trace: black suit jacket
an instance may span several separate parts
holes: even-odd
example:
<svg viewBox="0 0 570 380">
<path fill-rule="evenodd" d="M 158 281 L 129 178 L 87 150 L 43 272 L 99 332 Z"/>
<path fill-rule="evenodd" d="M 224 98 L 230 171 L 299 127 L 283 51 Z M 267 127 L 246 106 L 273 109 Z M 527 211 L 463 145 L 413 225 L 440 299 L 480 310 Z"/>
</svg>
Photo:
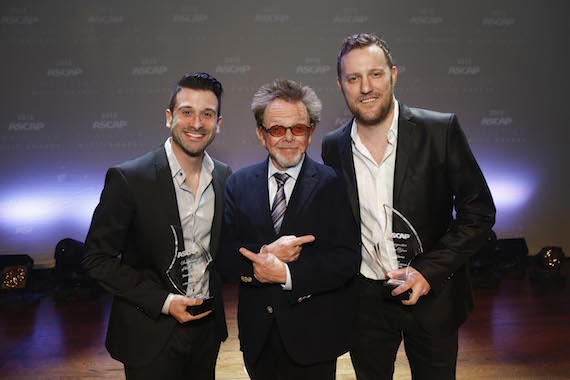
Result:
<svg viewBox="0 0 570 380">
<path fill-rule="evenodd" d="M 85 256 L 82 265 L 89 275 L 99 281 L 104 288 L 114 295 L 109 321 L 106 346 L 112 357 L 130 366 L 142 365 L 149 362 L 163 349 L 177 321 L 172 317 L 160 313 L 168 293 L 177 293 L 168 280 L 166 272 L 174 254 L 174 240 L 170 225 L 181 226 L 175 191 L 165 150 L 162 145 L 157 150 L 108 170 L 100 202 L 95 211 L 85 245 Z M 210 252 L 214 258 L 218 250 L 223 210 L 223 190 L 225 181 L 232 172 L 227 165 L 215 160 L 212 182 L 215 194 L 215 209 L 211 233 Z M 221 293 L 221 278 L 212 270 L 210 278 L 210 291 L 217 299 L 215 317 L 220 340 L 225 340 L 227 333 Z"/>
<path fill-rule="evenodd" d="M 467 264 L 470 257 L 480 249 L 494 223 L 495 209 L 491 195 L 482 173 L 471 151 L 455 115 L 413 108 L 400 104 L 399 109 L 398 132 L 393 197 L 393 206 L 409 220 L 417 231 L 423 244 L 424 254 L 413 261 L 412 266 L 422 273 L 431 286 L 430 292 L 421 298 L 415 306 L 411 306 L 418 321 L 428 331 L 454 331 L 463 322 L 474 306 Z M 360 221 L 359 203 L 350 134 L 352 122 L 326 135 L 322 143 L 322 158 L 325 163 L 343 172 L 345 178 L 354 216 Z M 451 215 L 455 207 L 456 217 Z"/>
<path fill-rule="evenodd" d="M 309 364 L 332 359 L 347 351 L 356 305 L 352 278 L 358 273 L 360 262 L 358 229 L 346 197 L 344 181 L 341 175 L 330 168 L 315 162 L 306 156 L 287 207 L 279 236 L 274 232 L 269 205 L 268 180 L 268 160 L 238 171 L 227 180 L 226 187 L 226 204 L 224 216 L 222 246 L 217 264 L 223 277 L 228 281 L 240 282 L 239 293 L 238 320 L 241 349 L 248 360 L 255 361 L 260 353 L 272 326 L 276 322 L 286 350 L 292 359 L 301 364 Z M 292 280 L 292 291 L 283 290 L 281 284 L 261 284 L 253 276 L 252 264 L 237 251 L 241 246 L 258 253 L 263 244 L 269 244 L 283 235 L 299 235 L 312 234 L 317 238 L 314 242 L 303 246 L 300 256 L 296 261 L 289 264 Z"/>
</svg>

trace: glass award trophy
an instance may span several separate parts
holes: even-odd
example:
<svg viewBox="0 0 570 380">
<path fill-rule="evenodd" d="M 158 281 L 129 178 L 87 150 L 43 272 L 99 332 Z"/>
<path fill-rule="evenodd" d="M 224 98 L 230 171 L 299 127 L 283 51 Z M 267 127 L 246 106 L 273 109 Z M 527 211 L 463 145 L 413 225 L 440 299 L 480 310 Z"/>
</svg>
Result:
<svg viewBox="0 0 570 380">
<path fill-rule="evenodd" d="M 182 230 L 181 227 L 170 225 L 174 239 L 174 251 L 172 261 L 166 273 L 169 280 L 178 293 L 185 296 L 196 298 L 207 298 L 209 295 L 209 273 L 207 272 L 208 266 L 212 260 L 210 253 L 194 238 L 189 242 L 184 242 Z M 180 250 L 181 242 L 185 244 L 184 250 Z"/>
<path fill-rule="evenodd" d="M 388 280 L 385 285 L 389 287 L 394 288 L 404 283 L 407 279 L 409 267 L 413 259 L 418 255 L 424 252 L 421 241 L 415 229 L 409 221 L 397 210 L 385 204 L 384 206 L 387 223 L 390 217 L 392 218 L 392 229 L 391 236 L 385 236 L 384 243 L 389 245 L 392 241 L 398 261 L 398 269 L 406 268 L 405 275 L 401 278 L 393 278 Z"/>
<path fill-rule="evenodd" d="M 385 252 L 389 252 L 390 245 L 393 245 L 398 261 L 398 269 L 406 268 L 405 275 L 400 278 L 390 278 L 383 285 L 390 291 L 402 284 L 406 281 L 410 264 L 415 257 L 423 252 L 422 244 L 418 234 L 412 225 L 400 212 L 388 205 L 384 205 L 385 215 L 386 220 L 384 226 L 388 226 L 391 219 L 392 223 L 392 232 L 388 233 L 386 228 L 384 233 L 383 240 L 374 245 L 373 250 L 370 254 L 382 271 L 387 279 L 388 278 L 387 271 L 382 263 L 381 250 L 382 246 Z M 402 299 L 408 299 L 412 292 L 410 288 L 408 291 L 396 297 Z"/>
</svg>

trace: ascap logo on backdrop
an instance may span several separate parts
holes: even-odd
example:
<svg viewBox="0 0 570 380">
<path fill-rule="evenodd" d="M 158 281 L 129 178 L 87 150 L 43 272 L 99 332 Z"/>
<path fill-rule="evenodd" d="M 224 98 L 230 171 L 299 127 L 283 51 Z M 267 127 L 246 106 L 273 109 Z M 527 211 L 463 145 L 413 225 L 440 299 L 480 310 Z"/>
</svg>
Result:
<svg viewBox="0 0 570 380">
<path fill-rule="evenodd" d="M 157 58 L 153 57 L 146 57 L 141 59 L 140 65 L 133 67 L 131 73 L 133 76 L 156 75 L 161 75 L 165 74 L 168 70 L 167 66 L 159 64 Z"/>
<path fill-rule="evenodd" d="M 368 16 L 359 14 L 362 12 L 357 8 L 344 8 L 343 11 L 344 14 L 340 15 L 336 15 L 333 20 L 333 23 L 338 24 L 362 24 L 368 21 Z"/>
<path fill-rule="evenodd" d="M 124 22 L 124 16 L 116 13 L 113 8 L 99 8 L 95 10 L 96 14 L 88 16 L 88 24 L 96 25 L 100 25 L 119 24 Z"/>
<path fill-rule="evenodd" d="M 241 63 L 241 57 L 235 56 L 233 57 L 224 57 L 224 63 L 216 66 L 215 73 L 218 74 L 228 74 L 241 75 L 245 74 L 251 70 L 250 65 Z"/>
<path fill-rule="evenodd" d="M 482 19 L 482 25 L 489 28 L 496 27 L 510 27 L 515 24 L 515 20 L 513 17 L 509 17 L 505 10 L 492 10 L 491 15 Z"/>
<path fill-rule="evenodd" d="M 127 120 L 119 120 L 117 112 L 106 112 L 101 114 L 100 119 L 93 122 L 92 127 L 94 129 L 122 129 L 128 126 Z"/>
<path fill-rule="evenodd" d="M 18 114 L 15 121 L 9 123 L 8 127 L 8 131 L 19 132 L 36 132 L 45 128 L 45 123 L 41 121 L 35 120 L 34 114 Z"/>
<path fill-rule="evenodd" d="M 10 15 L 4 15 L 0 16 L 0 25 L 32 25 L 38 23 L 40 17 L 33 15 L 28 15 L 28 8 L 10 8 Z"/>
<path fill-rule="evenodd" d="M 56 61 L 55 66 L 56 67 L 48 68 L 46 73 L 47 77 L 57 78 L 66 77 L 77 77 L 83 74 L 83 69 L 80 67 L 74 65 L 70 59 L 63 59 Z"/>
<path fill-rule="evenodd" d="M 262 11 L 254 16 L 254 23 L 289 23 L 289 14 L 283 13 L 278 5 L 272 5 L 270 6 L 265 6 Z"/>
<path fill-rule="evenodd" d="M 513 121 L 512 117 L 507 115 L 504 110 L 490 110 L 487 116 L 481 118 L 481 126 L 494 127 L 503 127 L 510 126 Z"/>
<path fill-rule="evenodd" d="M 479 65 L 474 65 L 471 58 L 459 58 L 456 64 L 449 66 L 448 71 L 448 75 L 462 75 L 466 76 L 479 74 L 481 70 Z"/>
<path fill-rule="evenodd" d="M 304 64 L 297 66 L 296 71 L 297 74 L 308 74 L 319 75 L 328 73 L 331 69 L 331 65 L 325 65 L 321 64 L 321 59 L 317 57 L 307 57 Z"/>
<path fill-rule="evenodd" d="M 194 6 L 183 6 L 178 12 L 178 13 L 173 15 L 172 20 L 175 23 L 193 23 L 191 24 L 200 23 L 204 23 L 209 19 L 208 15 L 196 7 Z"/>
<path fill-rule="evenodd" d="M 418 11 L 419 14 L 413 15 L 410 17 L 409 22 L 410 25 L 440 25 L 443 21 L 443 17 L 437 14 L 433 8 L 423 8 Z"/>
</svg>

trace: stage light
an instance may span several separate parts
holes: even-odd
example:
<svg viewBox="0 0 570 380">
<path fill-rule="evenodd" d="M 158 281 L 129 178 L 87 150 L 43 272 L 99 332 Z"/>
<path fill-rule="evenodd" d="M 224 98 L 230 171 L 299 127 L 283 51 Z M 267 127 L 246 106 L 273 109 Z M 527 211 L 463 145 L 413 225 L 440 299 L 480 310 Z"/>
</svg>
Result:
<svg viewBox="0 0 570 380">
<path fill-rule="evenodd" d="M 29 286 L 31 273 L 32 273 L 33 261 L 28 255 L 0 255 L 0 266 L 2 275 L 0 288 L 1 288 L 3 292 L 8 291 L 21 290 L 25 289 Z"/>
<path fill-rule="evenodd" d="M 561 273 L 561 269 L 565 254 L 561 247 L 553 246 L 546 246 L 541 249 L 534 258 L 534 262 L 533 269 L 531 273 L 531 280 L 538 281 L 546 281 L 560 283 L 564 283 L 564 278 Z"/>
<path fill-rule="evenodd" d="M 544 268 L 548 270 L 560 270 L 561 264 L 562 266 L 562 261 L 565 255 L 561 247 L 545 247 L 537 254 L 537 258 Z"/>
</svg>

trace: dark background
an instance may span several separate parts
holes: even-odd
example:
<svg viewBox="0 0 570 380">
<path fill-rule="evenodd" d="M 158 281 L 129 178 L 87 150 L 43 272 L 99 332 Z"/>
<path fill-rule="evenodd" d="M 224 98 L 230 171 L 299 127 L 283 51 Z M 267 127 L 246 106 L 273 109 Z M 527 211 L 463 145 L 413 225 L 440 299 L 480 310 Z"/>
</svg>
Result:
<svg viewBox="0 0 570 380">
<path fill-rule="evenodd" d="M 83 241 L 100 194 L 106 168 L 159 146 L 168 138 L 164 114 L 173 84 L 187 71 L 206 71 L 217 77 L 224 85 L 222 130 L 208 151 L 212 156 L 230 164 L 235 170 L 266 157 L 255 136 L 255 124 L 249 106 L 253 93 L 262 84 L 281 76 L 312 86 L 323 101 L 323 116 L 308 153 L 319 161 L 321 136 L 345 123 L 350 117 L 336 82 L 336 57 L 343 38 L 357 32 L 376 32 L 388 41 L 399 70 L 396 97 L 408 105 L 457 113 L 494 196 L 498 211 L 495 230 L 499 238 L 525 237 L 532 255 L 545 245 L 570 246 L 568 193 L 569 133 L 565 118 L 567 110 L 569 28 L 570 5 L 562 1 L 364 1 L 232 2 L 202 1 L 38 1 L 2 0 L 0 12 L 0 254 L 30 254 L 38 267 L 53 265 L 54 246 L 66 236 Z"/>
</svg>

